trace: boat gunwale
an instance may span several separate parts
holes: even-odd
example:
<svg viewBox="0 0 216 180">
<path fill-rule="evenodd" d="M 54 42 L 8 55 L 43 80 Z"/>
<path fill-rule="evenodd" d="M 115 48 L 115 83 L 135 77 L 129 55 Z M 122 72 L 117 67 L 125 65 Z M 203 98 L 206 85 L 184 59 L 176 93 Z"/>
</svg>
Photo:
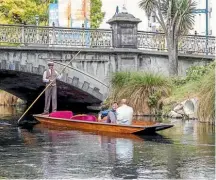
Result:
<svg viewBox="0 0 216 180">
<path fill-rule="evenodd" d="M 60 118 L 45 116 L 39 114 L 36 114 L 32 116 L 35 117 L 43 118 L 51 120 L 52 119 L 56 120 L 60 120 L 69 122 L 73 121 L 71 122 L 78 122 L 90 124 L 96 124 L 103 125 L 112 126 L 123 127 L 138 128 L 143 128 L 156 127 L 167 126 L 167 125 L 172 127 L 175 126 L 171 124 L 167 124 L 159 123 L 151 126 L 147 125 L 145 126 L 131 125 L 119 124 L 107 123 L 97 122 L 99 121 L 95 122 L 91 121 L 86 121 L 71 119 Z"/>
</svg>

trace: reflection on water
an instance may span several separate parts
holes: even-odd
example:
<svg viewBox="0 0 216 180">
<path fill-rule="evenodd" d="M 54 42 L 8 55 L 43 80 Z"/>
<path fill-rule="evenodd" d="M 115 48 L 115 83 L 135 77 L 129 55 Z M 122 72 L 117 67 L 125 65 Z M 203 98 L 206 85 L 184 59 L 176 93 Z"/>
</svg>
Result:
<svg viewBox="0 0 216 180">
<path fill-rule="evenodd" d="M 215 153 L 214 136 L 214 127 L 194 121 L 182 121 L 173 119 L 172 122 L 176 126 L 162 132 L 156 136 L 146 136 L 140 137 L 133 135 L 121 135 L 117 134 L 89 132 L 70 130 L 63 128 L 52 126 L 46 126 L 39 124 L 32 130 L 21 129 L 12 124 L 12 126 L 0 125 L 0 177 L 11 178 L 47 178 L 51 179 L 55 178 L 84 179 L 114 179 L 118 178 L 135 179 L 150 179 L 176 178 L 187 179 L 191 178 L 196 179 L 201 178 L 210 179 L 214 179 L 214 157 Z"/>
<path fill-rule="evenodd" d="M 23 106 L 16 106 L 18 107 L 12 106 L 0 106 L 0 118 L 3 118 L 7 116 L 14 116 L 18 115 L 22 113 L 24 108 L 25 108 L 24 104 Z"/>
<path fill-rule="evenodd" d="M 178 142 L 180 136 L 181 137 L 182 137 L 181 141 L 179 143 L 182 143 L 190 145 L 214 145 L 215 139 L 215 135 L 214 137 L 215 131 L 215 127 L 214 125 L 210 125 L 206 123 L 200 123 L 194 120 L 185 120 L 173 119 L 172 118 L 171 123 L 176 125 L 172 128 L 162 132 L 163 135 L 168 135 L 172 137 L 172 139 L 176 139 L 177 141 L 175 142 Z"/>
</svg>

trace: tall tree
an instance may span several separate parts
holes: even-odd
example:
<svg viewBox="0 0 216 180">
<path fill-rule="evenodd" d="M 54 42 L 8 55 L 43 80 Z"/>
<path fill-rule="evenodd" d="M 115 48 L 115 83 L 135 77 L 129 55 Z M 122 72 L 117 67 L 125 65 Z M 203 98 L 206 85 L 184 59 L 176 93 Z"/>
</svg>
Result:
<svg viewBox="0 0 216 180">
<path fill-rule="evenodd" d="M 180 35 L 186 32 L 190 29 L 191 29 L 194 23 L 194 18 L 193 14 L 192 14 L 196 7 L 196 2 L 193 0 L 141 0 L 139 3 L 139 7 L 143 9 L 146 13 L 148 17 L 149 16 L 153 13 L 160 24 L 165 34 L 166 38 L 167 46 L 168 50 L 169 68 L 169 75 L 172 76 L 178 75 L 178 39 Z"/>
<path fill-rule="evenodd" d="M 102 7 L 102 0 L 91 0 L 90 18 L 91 24 L 91 28 L 99 28 L 99 27 L 102 22 L 105 15 L 104 11 L 103 13 L 101 9 Z"/>
</svg>

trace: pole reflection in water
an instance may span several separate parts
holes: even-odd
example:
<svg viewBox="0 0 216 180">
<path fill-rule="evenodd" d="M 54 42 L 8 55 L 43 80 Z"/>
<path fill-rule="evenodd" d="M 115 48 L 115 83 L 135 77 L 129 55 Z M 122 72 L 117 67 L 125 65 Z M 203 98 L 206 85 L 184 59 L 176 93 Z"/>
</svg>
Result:
<svg viewBox="0 0 216 180">
<path fill-rule="evenodd" d="M 31 147 L 36 146 L 37 146 L 38 142 L 37 138 L 35 136 L 32 132 L 31 130 L 25 129 L 21 129 L 19 126 L 18 129 L 18 135 L 20 138 L 21 139 L 22 139 L 24 144 L 27 146 L 33 146 Z"/>
</svg>

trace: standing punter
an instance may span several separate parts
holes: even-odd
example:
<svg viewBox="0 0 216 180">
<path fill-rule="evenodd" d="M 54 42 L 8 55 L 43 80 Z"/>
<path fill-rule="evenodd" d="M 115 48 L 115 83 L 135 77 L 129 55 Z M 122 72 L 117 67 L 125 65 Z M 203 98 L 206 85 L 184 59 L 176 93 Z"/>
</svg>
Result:
<svg viewBox="0 0 216 180">
<path fill-rule="evenodd" d="M 50 83 L 52 82 L 52 84 L 46 89 L 45 94 L 45 103 L 44 112 L 41 114 L 45 115 L 49 114 L 50 104 L 51 98 L 52 100 L 52 112 L 55 112 L 57 109 L 57 90 L 56 79 L 61 79 L 62 75 L 63 74 L 59 75 L 59 73 L 55 70 L 54 69 L 54 62 L 50 61 L 52 62 L 48 62 L 48 66 L 50 68 L 44 72 L 43 77 L 43 82 L 47 83 L 46 84 L 46 86 Z"/>
</svg>

